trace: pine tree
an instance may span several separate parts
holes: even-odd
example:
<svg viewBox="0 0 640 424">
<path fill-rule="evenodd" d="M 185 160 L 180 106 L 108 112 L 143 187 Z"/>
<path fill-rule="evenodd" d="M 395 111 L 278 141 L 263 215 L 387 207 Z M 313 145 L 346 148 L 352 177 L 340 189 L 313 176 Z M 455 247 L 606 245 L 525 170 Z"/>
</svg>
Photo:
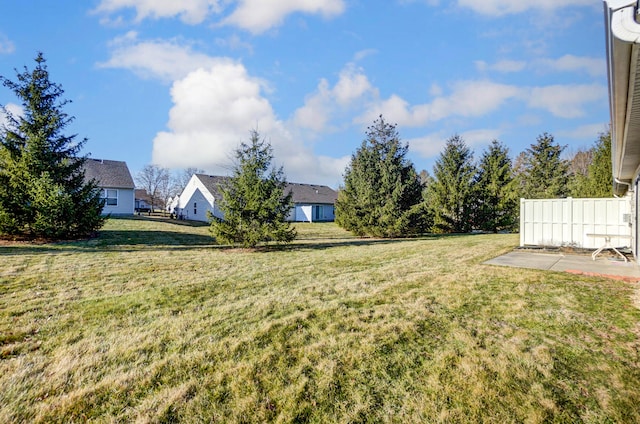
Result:
<svg viewBox="0 0 640 424">
<path fill-rule="evenodd" d="M 340 190 L 336 204 L 336 223 L 347 230 L 359 236 L 396 237 L 423 232 L 425 228 L 422 199 L 422 185 L 411 161 L 406 158 L 408 147 L 400 141 L 396 126 L 386 123 L 381 115 L 367 131 L 365 140 L 354 154 L 344 176 L 344 187 Z"/>
<path fill-rule="evenodd" d="M 491 144 L 480 160 L 474 186 L 476 200 L 475 205 L 475 219 L 477 228 L 487 231 L 497 232 L 504 230 L 513 230 L 517 221 L 519 201 L 517 182 L 514 177 L 512 166 L 507 147 L 495 139 Z"/>
<path fill-rule="evenodd" d="M 611 197 L 613 194 L 613 182 L 611 152 L 611 134 L 609 130 L 608 132 L 600 134 L 593 148 L 593 159 L 588 168 L 586 190 L 583 197 L 593 197 L 597 198 L 604 197 Z"/>
<path fill-rule="evenodd" d="M 554 138 L 551 134 L 544 133 L 538 137 L 536 143 L 526 150 L 525 157 L 524 169 L 521 175 L 522 193 L 523 197 L 533 199 L 556 198 L 566 197 L 569 193 L 568 177 L 569 171 L 569 167 L 568 162 L 561 157 L 565 147 L 555 143 Z"/>
<path fill-rule="evenodd" d="M 69 101 L 60 99 L 64 92 L 59 84 L 51 83 L 43 54 L 39 53 L 36 59 L 36 67 L 30 72 L 25 66 L 24 72 L 17 74 L 17 83 L 1 76 L 0 81 L 22 101 L 24 115 L 14 116 L 3 107 L 3 111 L 8 118 L 8 124 L 0 130 L 0 234 L 15 237 L 58 239 L 74 238 L 87 236 L 102 226 L 105 220 L 101 215 L 103 202 L 100 198 L 100 192 L 94 182 L 85 182 L 83 167 L 86 158 L 78 155 L 87 140 L 75 141 L 75 135 L 63 135 L 63 131 L 74 119 L 63 112 L 63 108 Z"/>
<path fill-rule="evenodd" d="M 469 232 L 473 225 L 473 181 L 476 171 L 473 161 L 473 153 L 459 135 L 453 135 L 447 142 L 444 150 L 435 163 L 433 180 L 428 189 L 428 196 L 429 206 L 433 213 L 434 222 L 433 227 L 433 232 L 454 232 L 458 233 Z"/>
<path fill-rule="evenodd" d="M 293 206 L 291 193 L 285 193 L 286 181 L 282 167 L 278 169 L 270 167 L 273 157 L 271 145 L 260 139 L 259 133 L 254 130 L 251 134 L 250 144 L 242 143 L 235 153 L 236 163 L 227 184 L 221 187 L 222 199 L 220 208 L 224 215 L 224 220 L 212 219 L 210 230 L 218 242 L 228 244 L 241 245 L 245 247 L 254 247 L 261 242 L 270 242 L 289 243 L 295 238 L 296 233 L 287 220 Z"/>
</svg>

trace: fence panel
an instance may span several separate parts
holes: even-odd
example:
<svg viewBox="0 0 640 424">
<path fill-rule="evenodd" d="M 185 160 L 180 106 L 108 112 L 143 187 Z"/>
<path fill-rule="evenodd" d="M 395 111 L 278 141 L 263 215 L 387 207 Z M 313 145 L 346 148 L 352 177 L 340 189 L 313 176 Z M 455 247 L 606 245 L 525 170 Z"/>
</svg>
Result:
<svg viewBox="0 0 640 424">
<path fill-rule="evenodd" d="M 613 246 L 631 246 L 632 229 L 631 224 L 631 203 L 628 198 L 612 198 L 582 199 L 564 198 L 566 199 L 521 199 L 520 216 L 520 246 L 571 246 L 581 248 L 595 249 L 603 245 L 605 236 L 609 237 Z"/>
</svg>

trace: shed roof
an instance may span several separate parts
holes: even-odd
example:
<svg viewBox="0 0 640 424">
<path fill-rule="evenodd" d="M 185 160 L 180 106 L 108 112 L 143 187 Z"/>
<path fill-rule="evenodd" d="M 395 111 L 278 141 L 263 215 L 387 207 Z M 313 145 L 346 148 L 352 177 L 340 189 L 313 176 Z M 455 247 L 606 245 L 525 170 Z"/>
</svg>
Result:
<svg viewBox="0 0 640 424">
<path fill-rule="evenodd" d="M 119 188 L 134 189 L 135 185 L 133 179 L 125 162 L 121 161 L 94 159 L 87 159 L 84 164 L 85 176 L 87 180 L 95 179 L 97 183 L 100 187 L 108 187 Z"/>
</svg>

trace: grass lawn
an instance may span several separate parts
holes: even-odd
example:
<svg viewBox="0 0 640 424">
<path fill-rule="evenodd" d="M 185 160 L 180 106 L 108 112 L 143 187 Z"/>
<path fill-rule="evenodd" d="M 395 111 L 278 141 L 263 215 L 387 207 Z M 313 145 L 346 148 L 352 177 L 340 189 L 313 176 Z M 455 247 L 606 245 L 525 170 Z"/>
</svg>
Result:
<svg viewBox="0 0 640 424">
<path fill-rule="evenodd" d="M 292 246 L 245 250 L 214 246 L 206 226 L 156 219 L 109 219 L 99 238 L 80 242 L 39 245 L 0 245 L 0 422 L 309 422 L 411 423 L 416 422 L 640 422 L 640 312 L 632 302 L 639 285 L 600 278 L 487 266 L 481 264 L 518 244 L 517 235 L 434 236 L 404 240 L 357 239 L 332 224 L 298 224 L 299 238 Z"/>
</svg>

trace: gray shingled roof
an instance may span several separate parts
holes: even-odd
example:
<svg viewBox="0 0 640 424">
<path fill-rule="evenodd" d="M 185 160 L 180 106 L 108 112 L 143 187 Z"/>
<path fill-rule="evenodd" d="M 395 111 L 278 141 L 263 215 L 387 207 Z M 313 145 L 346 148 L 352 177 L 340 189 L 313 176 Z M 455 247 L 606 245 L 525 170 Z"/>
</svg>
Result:
<svg viewBox="0 0 640 424">
<path fill-rule="evenodd" d="M 207 189 L 214 197 L 216 199 L 221 199 L 221 193 L 218 187 L 230 178 L 229 177 L 221 176 L 215 176 L 203 174 L 196 174 L 197 177 Z"/>
<path fill-rule="evenodd" d="M 287 192 L 291 191 L 293 194 L 292 198 L 294 203 L 335 204 L 337 197 L 337 192 L 329 187 L 321 185 L 310 184 L 288 183 L 286 188 Z M 214 176 L 202 174 L 195 174 L 198 178 L 212 195 L 218 200 L 221 196 L 219 186 L 229 179 L 229 177 L 223 176 Z"/>
<path fill-rule="evenodd" d="M 84 164 L 85 176 L 87 180 L 95 179 L 100 187 L 108 187 L 134 189 L 135 185 L 133 179 L 125 162 L 120 161 L 93 159 L 87 159 Z"/>
<path fill-rule="evenodd" d="M 322 185 L 308 184 L 288 183 L 287 188 L 289 190 L 293 193 L 293 202 L 297 204 L 303 203 L 326 204 L 335 204 L 338 195 L 336 191 L 327 186 Z"/>
</svg>

